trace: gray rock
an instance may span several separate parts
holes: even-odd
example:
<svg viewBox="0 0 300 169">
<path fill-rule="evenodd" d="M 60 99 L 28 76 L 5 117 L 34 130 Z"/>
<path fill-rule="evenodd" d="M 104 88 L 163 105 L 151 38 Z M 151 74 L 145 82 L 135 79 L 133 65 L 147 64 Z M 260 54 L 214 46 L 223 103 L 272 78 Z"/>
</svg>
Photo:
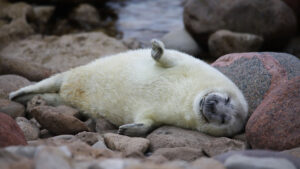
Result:
<svg viewBox="0 0 300 169">
<path fill-rule="evenodd" d="M 28 79 L 32 81 L 39 81 L 49 77 L 51 75 L 58 72 L 56 72 L 50 69 L 44 67 L 38 64 L 35 64 L 21 58 L 1 57 L 0 58 L 0 74 L 12 74 L 19 75 Z"/>
<path fill-rule="evenodd" d="M 135 137 L 130 137 L 116 134 L 110 133 L 106 133 L 108 134 L 104 134 L 104 140 L 107 147 L 113 150 L 115 150 L 123 152 L 126 156 L 137 155 L 142 154 L 148 149 L 150 142 L 148 139 Z"/>
<path fill-rule="evenodd" d="M 76 23 L 82 28 L 86 30 L 90 30 L 95 27 L 100 25 L 101 22 L 100 17 L 96 8 L 93 6 L 89 4 L 84 4 L 86 3 L 82 4 L 81 4 L 74 9 L 69 16 L 70 20 Z"/>
<path fill-rule="evenodd" d="M 87 169 L 124 169 L 128 167 L 129 168 L 131 168 L 127 166 L 138 164 L 141 163 L 137 160 L 133 159 L 105 159 L 107 160 L 102 160 L 102 161 L 92 165 Z"/>
<path fill-rule="evenodd" d="M 31 83 L 30 81 L 23 77 L 15 75 L 1 75 L 0 78 L 0 89 L 3 96 L 1 97 L 8 99 L 8 95 L 9 93 L 18 89 L 22 87 L 24 87 L 30 85 Z"/>
<path fill-rule="evenodd" d="M 204 158 L 201 158 L 192 162 L 192 167 L 193 165 L 194 169 L 225 169 L 225 166 L 221 163 L 218 161 L 211 158 L 207 158 L 203 157 Z"/>
<path fill-rule="evenodd" d="M 160 148 L 155 151 L 152 156 L 159 156 L 161 155 L 165 157 L 169 160 L 171 161 L 176 160 L 193 161 L 201 157 L 205 156 L 203 153 L 202 149 L 197 149 L 189 147 L 175 147 L 173 148 Z"/>
<path fill-rule="evenodd" d="M 72 168 L 69 161 L 70 159 L 70 154 L 68 154 L 58 148 L 54 147 L 41 147 L 36 153 L 35 157 L 34 158 L 35 165 L 35 169 L 70 169 Z"/>
<path fill-rule="evenodd" d="M 38 126 L 37 126 L 32 122 L 23 117 L 17 117 L 16 120 L 16 122 L 19 126 L 23 132 L 25 137 L 27 141 L 34 140 L 38 139 L 39 137 L 40 130 L 39 130 Z"/>
<path fill-rule="evenodd" d="M 92 146 L 93 148 L 98 149 L 107 149 L 107 147 L 104 142 L 104 140 L 100 140 L 98 141 L 94 144 Z"/>
<path fill-rule="evenodd" d="M 104 140 L 102 136 L 98 133 L 88 132 L 85 131 L 81 132 L 77 134 L 76 133 L 76 138 L 77 138 L 86 143 L 89 145 L 92 145 L 99 141 L 102 141 L 103 143 Z"/>
<path fill-rule="evenodd" d="M 210 53 L 213 57 L 217 58 L 226 54 L 232 53 L 245 52 L 251 52 L 258 51 L 262 45 L 263 41 L 263 37 L 252 34 L 246 33 L 239 33 L 233 32 L 226 30 L 219 30 L 214 33 L 209 37 L 208 44 L 209 49 Z"/>
<path fill-rule="evenodd" d="M 117 131 L 117 127 L 105 119 L 100 117 L 96 119 L 95 120 L 95 131 L 102 134 L 109 132 L 114 132 L 114 131 L 116 132 Z"/>
<path fill-rule="evenodd" d="M 82 122 L 78 119 L 70 115 L 66 114 L 65 114 L 58 109 L 54 107 L 48 106 L 37 106 L 30 112 L 33 116 L 41 125 L 43 127 L 51 132 L 51 133 L 59 135 L 62 134 L 75 134 L 84 131 L 88 131 L 88 127 Z"/>
<path fill-rule="evenodd" d="M 184 23 L 186 28 L 193 36 L 197 41 L 203 44 L 207 44 L 207 40 L 210 34 L 218 30 L 223 29 L 240 32 L 250 33 L 263 36 L 267 46 L 280 47 L 286 42 L 284 40 L 295 35 L 297 31 L 297 20 L 293 10 L 286 5 L 283 1 L 279 0 L 263 0 L 265 1 L 257 0 L 221 0 L 223 1 L 215 0 L 191 0 L 186 3 L 184 10 Z M 274 20 L 270 20 L 270 18 L 277 18 Z"/>
<path fill-rule="evenodd" d="M 162 37 L 161 41 L 164 42 L 166 48 L 170 49 L 174 49 L 188 54 L 193 56 L 197 57 L 201 54 L 202 50 L 198 44 L 184 28 L 180 28 L 169 32 L 169 33 Z"/>
<path fill-rule="evenodd" d="M 23 105 L 19 103 L 11 101 L 6 99 L 1 99 L 0 97 L 0 112 L 4 113 L 12 117 L 12 118 L 21 117 L 25 115 L 25 109 Z"/>
<path fill-rule="evenodd" d="M 105 56 L 125 51 L 128 49 L 122 42 L 108 36 L 102 33 L 98 32 L 94 32 L 92 33 L 87 33 L 71 34 L 58 37 L 59 36 L 45 36 L 37 35 L 31 36 L 23 40 L 11 43 L 0 51 L 0 55 L 7 57 L 14 58 L 19 58 L 21 57 L 26 60 L 33 63 L 39 64 L 47 68 L 49 68 L 55 71 L 64 71 L 74 67 L 88 63 L 102 56 Z"/>
<path fill-rule="evenodd" d="M 29 5 L 23 2 L 13 3 L 1 2 L 0 9 L 0 49 L 8 44 L 14 40 L 18 40 L 30 35 L 34 34 L 34 30 L 30 23 L 30 21 L 34 20 L 34 14 L 32 6 Z"/>
<path fill-rule="evenodd" d="M 275 158 L 250 157 L 241 155 L 233 155 L 227 159 L 224 164 L 227 169 L 241 169 L 239 168 L 248 169 L 284 169 L 282 168 L 289 169 L 298 169 L 291 162 L 285 159 Z"/>
<path fill-rule="evenodd" d="M 198 149 L 202 149 L 208 156 L 212 156 L 226 152 L 232 150 L 243 150 L 246 148 L 246 144 L 243 142 L 224 137 L 215 137 L 204 134 L 197 131 L 188 130 L 171 126 L 164 126 L 155 130 L 146 137 L 150 140 L 150 151 L 154 151 L 160 148 L 188 147 Z"/>
<path fill-rule="evenodd" d="M 31 169 L 33 168 L 33 164 L 32 160 L 29 159 L 20 155 L 12 153 L 4 149 L 0 149 L 0 165 L 1 169 L 16 169 L 20 168 L 25 169 Z"/>
<path fill-rule="evenodd" d="M 34 158 L 34 156 L 38 148 L 35 146 L 8 146 L 10 147 L 6 147 L 5 150 L 13 154 L 14 154 L 26 157 L 26 158 L 30 158 L 30 159 Z"/>
<path fill-rule="evenodd" d="M 247 169 L 252 167 L 253 169 L 260 168 L 274 169 L 281 168 L 292 168 L 290 169 L 298 168 L 300 167 L 300 163 L 299 158 L 282 153 L 273 151 L 261 150 L 249 150 L 245 151 L 233 151 L 229 152 L 213 157 L 215 159 L 221 162 L 227 167 L 231 169 L 235 169 L 236 167 L 245 168 Z"/>
</svg>

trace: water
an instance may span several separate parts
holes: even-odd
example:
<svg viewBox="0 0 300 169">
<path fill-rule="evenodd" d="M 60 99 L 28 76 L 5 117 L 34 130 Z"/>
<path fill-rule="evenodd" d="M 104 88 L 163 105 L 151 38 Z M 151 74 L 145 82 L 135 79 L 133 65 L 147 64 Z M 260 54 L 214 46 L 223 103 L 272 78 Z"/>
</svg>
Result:
<svg viewBox="0 0 300 169">
<path fill-rule="evenodd" d="M 182 17 L 184 0 L 128 0 L 120 2 L 121 1 L 111 2 L 108 5 L 116 11 L 118 18 L 116 25 L 118 30 L 123 33 L 123 39 L 134 38 L 141 42 L 144 46 L 149 44 L 150 40 L 154 38 L 160 38 L 171 30 L 175 29 L 179 27 L 183 27 L 183 21 Z"/>
</svg>

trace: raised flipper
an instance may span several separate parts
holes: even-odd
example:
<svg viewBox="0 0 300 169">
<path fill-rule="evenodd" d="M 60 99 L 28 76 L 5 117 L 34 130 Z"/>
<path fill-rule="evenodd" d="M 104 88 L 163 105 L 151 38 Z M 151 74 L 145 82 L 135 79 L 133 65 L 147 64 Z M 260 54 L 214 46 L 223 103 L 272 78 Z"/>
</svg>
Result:
<svg viewBox="0 0 300 169">
<path fill-rule="evenodd" d="M 35 94 L 52 93 L 57 93 L 59 90 L 61 86 L 63 79 L 63 74 L 58 74 L 43 80 L 35 84 L 24 87 L 16 91 L 12 92 L 9 94 L 9 98 L 10 100 L 17 99 L 18 97 L 27 95 L 31 94 Z"/>
<path fill-rule="evenodd" d="M 134 123 L 128 124 L 123 125 L 119 127 L 118 134 L 130 136 L 137 137 L 142 137 L 146 136 L 146 134 L 150 132 L 154 128 L 153 123 L 151 120 L 146 120 L 146 121 Z"/>
<path fill-rule="evenodd" d="M 174 55 L 170 51 L 166 50 L 165 49 L 163 42 L 160 41 L 156 39 L 154 39 L 150 42 L 152 43 L 151 55 L 152 57 L 157 63 L 163 67 L 169 68 L 170 67 L 176 66 L 180 59 Z"/>
</svg>

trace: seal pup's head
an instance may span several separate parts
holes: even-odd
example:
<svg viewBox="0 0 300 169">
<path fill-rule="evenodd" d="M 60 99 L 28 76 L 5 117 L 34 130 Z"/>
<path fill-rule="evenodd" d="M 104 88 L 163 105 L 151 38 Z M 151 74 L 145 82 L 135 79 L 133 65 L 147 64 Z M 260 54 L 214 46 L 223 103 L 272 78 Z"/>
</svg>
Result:
<svg viewBox="0 0 300 169">
<path fill-rule="evenodd" d="M 197 130 L 211 135 L 218 136 L 231 136 L 238 133 L 244 128 L 248 115 L 248 106 L 243 96 L 239 96 L 233 95 L 225 92 L 221 92 L 215 91 L 217 92 L 209 92 L 205 94 L 202 93 L 197 96 L 194 102 L 194 110 L 197 115 L 199 123 Z"/>
</svg>

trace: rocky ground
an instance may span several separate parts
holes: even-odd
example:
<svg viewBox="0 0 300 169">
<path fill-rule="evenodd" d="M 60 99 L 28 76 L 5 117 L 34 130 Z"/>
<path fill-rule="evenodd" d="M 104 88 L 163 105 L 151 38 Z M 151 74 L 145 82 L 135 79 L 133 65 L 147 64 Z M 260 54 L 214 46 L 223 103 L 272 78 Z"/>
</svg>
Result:
<svg viewBox="0 0 300 169">
<path fill-rule="evenodd" d="M 225 0 L 221 2 L 214 0 L 190 0 L 184 2 L 183 20 L 185 27 L 176 29 L 160 38 L 167 47 L 179 50 L 209 61 L 218 69 L 230 78 L 243 92 L 248 102 L 250 115 L 244 132 L 232 138 L 222 137 L 214 137 L 198 132 L 170 126 L 163 126 L 150 133 L 144 138 L 129 137 L 116 134 L 117 128 L 104 119 L 94 119 L 82 115 L 77 109 L 64 105 L 50 105 L 38 96 L 27 102 L 17 102 L 8 100 L 8 94 L 20 88 L 34 83 L 57 73 L 89 62 L 97 58 L 141 47 L 140 42 L 133 39 L 122 40 L 114 27 L 113 20 L 103 5 L 107 1 L 85 0 L 42 1 L 33 0 L 22 2 L 11 2 L 0 0 L 0 169 L 25 168 L 43 168 L 129 169 L 147 168 L 151 169 L 186 168 L 196 169 L 221 168 L 287 168 L 291 169 L 300 168 L 300 51 L 299 30 L 300 2 L 296 0 Z"/>
</svg>

